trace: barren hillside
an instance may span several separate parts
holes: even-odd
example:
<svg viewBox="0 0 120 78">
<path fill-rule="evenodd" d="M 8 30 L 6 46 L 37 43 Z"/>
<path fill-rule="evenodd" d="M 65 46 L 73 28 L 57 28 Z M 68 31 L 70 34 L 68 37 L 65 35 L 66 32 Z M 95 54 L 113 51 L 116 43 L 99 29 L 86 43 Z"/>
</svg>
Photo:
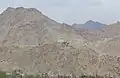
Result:
<svg viewBox="0 0 120 78">
<path fill-rule="evenodd" d="M 10 71 L 17 68 L 22 68 L 25 72 L 32 73 L 42 73 L 47 72 L 50 74 L 58 74 L 58 73 L 62 74 L 66 74 L 73 73 L 77 75 L 82 74 L 89 74 L 94 75 L 96 74 L 103 75 L 107 74 L 116 76 L 118 78 L 120 77 L 120 71 L 119 73 L 120 67 L 119 69 L 120 65 L 119 54 L 120 56 L 119 49 L 119 38 L 114 38 L 111 34 L 112 33 L 116 36 L 115 33 L 117 33 L 119 27 L 118 26 L 117 31 L 111 32 L 109 38 L 107 37 L 102 37 L 104 33 L 101 30 L 97 31 L 90 31 L 82 29 L 78 29 L 77 31 L 68 25 L 66 24 L 60 24 L 46 16 L 36 9 L 34 8 L 26 8 L 20 7 L 16 8 L 8 7 L 0 16 L 0 66 L 1 70 Z M 114 28 L 110 30 L 110 29 L 106 30 L 107 29 L 106 27 L 105 33 L 109 32 L 115 30 Z M 114 54 L 115 51 L 115 55 L 111 55 Z"/>
</svg>

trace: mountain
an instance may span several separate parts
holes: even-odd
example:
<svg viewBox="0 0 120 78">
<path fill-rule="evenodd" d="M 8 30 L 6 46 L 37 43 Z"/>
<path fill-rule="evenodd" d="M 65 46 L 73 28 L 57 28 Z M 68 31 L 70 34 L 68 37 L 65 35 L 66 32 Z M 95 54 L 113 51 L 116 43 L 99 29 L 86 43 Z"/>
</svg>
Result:
<svg viewBox="0 0 120 78">
<path fill-rule="evenodd" d="M 119 54 L 120 56 L 119 49 L 119 36 L 117 39 L 112 36 L 117 36 L 120 34 L 114 34 L 119 31 L 119 28 L 120 24 L 116 24 L 108 26 L 96 31 L 96 30 L 93 31 L 88 29 L 82 28 L 78 28 L 77 30 L 73 27 L 67 24 L 63 23 L 63 24 L 59 23 L 52 19 L 51 19 L 38 10 L 34 8 L 30 8 L 18 7 L 16 8 L 8 7 L 4 12 L 0 14 L 0 69 L 6 71 L 10 72 L 15 69 L 21 69 L 25 72 L 30 73 L 46 73 L 46 72 L 51 75 L 62 74 L 67 74 L 65 75 L 72 73 L 78 76 L 78 75 L 83 74 L 94 75 L 98 74 L 99 75 L 109 75 L 113 76 L 113 74 L 116 78 L 120 77 L 119 73 L 120 67 Z M 93 24 L 95 23 L 93 21 L 89 21 L 85 23 L 86 25 Z M 110 36 L 108 37 L 101 37 L 105 35 L 103 34 Z M 115 51 L 116 54 L 112 55 Z M 110 35 L 107 31 L 109 32 L 111 31 Z M 109 49 L 113 47 L 113 50 Z M 116 26 L 112 28 L 111 29 L 112 26 Z M 117 31 L 114 30 L 117 28 Z M 113 35 L 111 36 L 111 32 Z M 114 41 L 116 42 L 114 45 Z"/>
<path fill-rule="evenodd" d="M 75 50 L 78 50 L 71 47 L 76 43 L 72 43 L 79 40 L 80 41 L 81 40 L 82 41 L 76 44 L 80 44 L 79 43 L 83 44 L 85 40 L 80 36 L 76 35 L 75 31 L 70 27 L 66 24 L 61 24 L 53 20 L 46 16 L 36 9 L 34 8 L 30 8 L 18 7 L 16 8 L 8 7 L 4 12 L 0 14 L 0 60 L 1 60 L 0 64 L 0 68 L 4 70 L 9 71 L 13 70 L 15 68 L 25 68 L 25 71 L 32 72 L 39 72 L 37 71 L 44 72 L 48 72 L 48 68 L 52 73 L 54 70 L 58 72 L 55 67 L 57 66 L 56 64 L 58 60 L 56 60 L 53 58 L 60 58 L 61 55 L 59 54 L 54 56 L 55 53 L 58 52 L 69 52 L 70 48 Z M 49 59 L 53 59 L 48 61 L 51 62 L 53 69 L 49 69 L 52 68 L 52 67 L 46 64 L 45 60 Z M 67 47 L 69 43 L 72 46 Z M 58 66 L 59 71 L 60 70 L 60 66 Z M 62 72 L 65 72 L 63 71 L 65 70 L 61 69 Z M 58 65 L 62 64 L 63 63 L 59 63 Z M 60 59 L 61 61 L 64 59 Z"/>
<path fill-rule="evenodd" d="M 62 24 L 58 23 L 55 21 L 44 15 L 36 9 L 34 8 L 22 8 L 24 7 L 12 8 L 11 7 L 7 8 L 0 16 L 0 28 L 1 36 L 0 34 L 1 40 L 0 38 L 1 43 L 3 43 L 5 45 L 10 45 L 8 44 L 17 45 L 34 45 L 41 44 L 41 41 L 42 43 L 45 39 L 48 40 L 50 41 L 48 42 L 53 42 L 61 36 L 67 39 L 67 36 L 66 35 L 70 34 L 70 33 L 73 30 L 69 29 L 69 30 L 64 28 L 63 26 L 62 28 Z M 69 31 L 70 31 L 69 34 L 68 31 Z"/>
<path fill-rule="evenodd" d="M 91 20 L 87 21 L 86 23 L 82 24 L 74 24 L 71 26 L 78 28 L 83 28 L 96 29 L 102 28 L 106 25 L 99 22 L 95 22 Z"/>
</svg>

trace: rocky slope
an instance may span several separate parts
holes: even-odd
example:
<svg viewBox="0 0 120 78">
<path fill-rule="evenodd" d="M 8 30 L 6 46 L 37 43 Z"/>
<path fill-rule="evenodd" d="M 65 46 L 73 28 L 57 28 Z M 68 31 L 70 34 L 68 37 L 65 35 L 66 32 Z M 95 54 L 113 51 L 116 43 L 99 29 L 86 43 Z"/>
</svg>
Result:
<svg viewBox="0 0 120 78">
<path fill-rule="evenodd" d="M 73 73 L 77 75 L 83 74 L 88 74 L 97 75 L 95 74 L 104 75 L 106 74 L 113 75 L 119 78 L 120 76 L 120 71 L 119 73 L 120 68 L 119 51 L 119 38 L 115 38 L 111 36 L 108 38 L 109 37 L 102 38 L 102 36 L 97 35 L 99 34 L 103 35 L 102 34 L 104 33 L 100 30 L 96 32 L 80 29 L 76 31 L 75 29 L 66 24 L 60 24 L 46 16 L 37 10 L 33 8 L 25 8 L 21 7 L 15 8 L 9 7 L 1 14 L 0 15 L 0 68 L 3 70 L 7 71 L 11 71 L 14 69 L 18 68 L 22 68 L 25 72 L 34 73 L 42 73 L 47 72 L 52 75 L 53 74 L 58 74 L 58 73 L 62 74 L 66 74 Z M 111 54 L 114 53 L 114 51 L 119 54 L 113 55 Z M 107 32 L 108 31 L 106 26 L 105 32 Z M 113 38 L 114 42 L 111 41 Z"/>
<path fill-rule="evenodd" d="M 61 36 L 65 38 L 67 38 L 67 34 L 68 35 L 73 31 L 70 29 L 66 29 L 59 23 L 58 23 L 55 21 L 42 14 L 42 13 L 37 10 L 33 8 L 31 8 L 27 9 L 22 7 L 14 8 L 10 8 L 10 7 L 0 15 L 0 27 L 1 35 L 0 35 L 2 39 L 1 38 L 1 42 L 4 42 L 5 45 L 13 44 L 18 45 L 36 45 L 43 41 L 44 40 L 48 38 L 49 38 L 48 40 L 54 41 Z"/>
</svg>

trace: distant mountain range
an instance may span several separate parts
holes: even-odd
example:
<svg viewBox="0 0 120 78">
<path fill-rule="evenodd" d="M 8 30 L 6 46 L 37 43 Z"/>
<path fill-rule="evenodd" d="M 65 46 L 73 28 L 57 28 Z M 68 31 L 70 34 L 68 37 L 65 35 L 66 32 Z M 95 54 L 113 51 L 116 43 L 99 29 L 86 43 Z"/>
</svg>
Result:
<svg viewBox="0 0 120 78">
<path fill-rule="evenodd" d="M 90 29 L 102 28 L 106 25 L 99 22 L 90 20 L 85 23 L 83 24 L 73 24 L 72 26 L 76 28 L 92 28 Z"/>
</svg>

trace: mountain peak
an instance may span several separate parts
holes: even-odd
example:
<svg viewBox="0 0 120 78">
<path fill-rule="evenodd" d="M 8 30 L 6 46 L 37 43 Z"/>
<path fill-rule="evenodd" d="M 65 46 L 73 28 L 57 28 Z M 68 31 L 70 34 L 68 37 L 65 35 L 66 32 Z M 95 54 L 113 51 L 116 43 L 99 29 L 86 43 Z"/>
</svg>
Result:
<svg viewBox="0 0 120 78">
<path fill-rule="evenodd" d="M 12 7 L 8 7 L 7 10 L 11 10 L 16 9 Z"/>
<path fill-rule="evenodd" d="M 10 11 L 15 11 L 13 10 L 17 11 L 24 10 L 31 12 L 37 12 L 41 14 L 43 13 L 38 10 L 34 8 L 30 8 L 20 7 L 15 8 L 11 7 L 8 7 L 5 11 L 9 12 Z"/>
<path fill-rule="evenodd" d="M 89 20 L 83 24 L 74 24 L 72 25 L 78 28 L 92 28 L 92 29 L 96 28 L 100 28 L 104 27 L 105 24 L 103 24 L 99 22 L 91 20 Z"/>
<path fill-rule="evenodd" d="M 9 7 L 4 11 L 0 14 L 1 17 L 4 13 L 5 16 L 9 16 L 7 15 L 9 14 L 16 9 L 12 7 Z"/>
<path fill-rule="evenodd" d="M 93 20 L 89 20 L 88 22 L 95 22 Z"/>
<path fill-rule="evenodd" d="M 90 20 L 85 23 L 86 24 L 91 24 L 96 23 L 94 21 Z"/>
<path fill-rule="evenodd" d="M 12 7 L 8 7 L 5 11 L 12 11 L 16 9 Z"/>
<path fill-rule="evenodd" d="M 18 7 L 15 9 L 26 9 L 23 7 Z"/>
<path fill-rule="evenodd" d="M 32 8 L 26 8 L 22 7 L 18 7 L 14 9 L 19 10 L 23 10 L 34 11 L 41 12 L 37 10 L 38 9 Z"/>
</svg>

